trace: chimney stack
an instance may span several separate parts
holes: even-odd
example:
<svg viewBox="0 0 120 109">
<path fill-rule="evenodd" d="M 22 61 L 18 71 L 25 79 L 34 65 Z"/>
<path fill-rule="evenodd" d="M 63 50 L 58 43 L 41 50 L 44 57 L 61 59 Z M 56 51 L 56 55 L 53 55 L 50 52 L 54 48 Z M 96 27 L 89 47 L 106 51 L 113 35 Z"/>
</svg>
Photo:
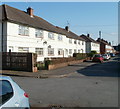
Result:
<svg viewBox="0 0 120 109">
<path fill-rule="evenodd" d="M 87 34 L 87 37 L 90 37 L 90 34 Z"/>
<path fill-rule="evenodd" d="M 67 26 L 66 25 L 65 30 L 69 32 L 69 27 Z"/>
<path fill-rule="evenodd" d="M 32 18 L 33 16 L 33 9 L 30 7 L 28 7 L 27 12 Z"/>
</svg>

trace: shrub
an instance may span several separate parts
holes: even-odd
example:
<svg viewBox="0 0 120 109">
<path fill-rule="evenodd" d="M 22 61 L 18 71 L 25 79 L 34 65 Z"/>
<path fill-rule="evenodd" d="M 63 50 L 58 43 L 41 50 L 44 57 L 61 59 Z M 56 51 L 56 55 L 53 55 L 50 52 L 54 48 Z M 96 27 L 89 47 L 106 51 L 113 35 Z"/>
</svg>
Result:
<svg viewBox="0 0 120 109">
<path fill-rule="evenodd" d="M 90 57 L 92 57 L 96 54 L 98 53 L 96 51 L 92 51 L 87 55 Z"/>
</svg>

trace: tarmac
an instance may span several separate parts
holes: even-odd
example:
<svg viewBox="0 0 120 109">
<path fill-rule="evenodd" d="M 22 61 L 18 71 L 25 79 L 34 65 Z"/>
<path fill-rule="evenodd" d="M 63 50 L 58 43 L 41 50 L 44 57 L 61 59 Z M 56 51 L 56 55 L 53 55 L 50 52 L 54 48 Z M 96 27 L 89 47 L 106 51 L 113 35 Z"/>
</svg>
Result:
<svg viewBox="0 0 120 109">
<path fill-rule="evenodd" d="M 56 77 L 54 78 L 60 77 L 58 78 L 62 77 L 66 77 L 71 75 L 77 72 L 75 71 L 79 69 L 79 66 L 77 65 L 82 65 L 82 64 L 86 65 L 86 63 L 84 62 L 81 63 L 72 65 L 56 69 L 50 70 L 40 70 L 37 72 L 31 72 L 21 71 L 7 70 L 1 70 L 0 73 L 2 75 L 13 76 L 26 77 L 41 78 L 53 78 Z M 88 67 L 88 64 L 87 65 Z"/>
</svg>

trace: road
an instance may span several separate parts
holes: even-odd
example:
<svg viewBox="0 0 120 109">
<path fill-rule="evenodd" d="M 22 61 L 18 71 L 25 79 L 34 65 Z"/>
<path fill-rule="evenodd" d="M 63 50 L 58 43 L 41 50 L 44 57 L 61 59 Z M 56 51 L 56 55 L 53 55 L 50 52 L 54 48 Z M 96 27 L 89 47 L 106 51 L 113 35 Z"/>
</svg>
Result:
<svg viewBox="0 0 120 109">
<path fill-rule="evenodd" d="M 60 78 L 48 78 L 44 79 L 25 77 L 12 77 L 29 95 L 30 103 L 32 107 L 49 107 L 53 106 L 60 107 L 58 106 L 65 107 L 118 107 L 118 66 L 119 60 L 118 62 L 118 57 L 112 59 L 107 62 L 100 64 L 99 63 L 95 64 L 90 62 L 86 62 L 69 66 L 74 69 L 75 69 L 75 72 L 71 74 L 66 77 Z"/>
</svg>

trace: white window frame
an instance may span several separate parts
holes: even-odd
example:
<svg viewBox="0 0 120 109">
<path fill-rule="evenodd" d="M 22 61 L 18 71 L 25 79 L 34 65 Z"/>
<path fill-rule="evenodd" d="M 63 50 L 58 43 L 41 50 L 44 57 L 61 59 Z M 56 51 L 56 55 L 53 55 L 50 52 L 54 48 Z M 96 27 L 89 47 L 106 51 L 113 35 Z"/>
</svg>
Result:
<svg viewBox="0 0 120 109">
<path fill-rule="evenodd" d="M 58 49 L 58 55 L 63 55 L 63 49 Z"/>
<path fill-rule="evenodd" d="M 44 54 L 44 49 L 42 48 L 35 48 L 35 52 L 37 55 L 38 56 L 43 56 Z"/>
<path fill-rule="evenodd" d="M 43 30 L 37 29 L 35 29 L 35 37 L 38 38 L 43 38 Z"/>
<path fill-rule="evenodd" d="M 29 52 L 29 47 L 18 47 L 18 52 Z"/>
<path fill-rule="evenodd" d="M 72 54 L 72 49 L 69 49 L 69 54 Z"/>
<path fill-rule="evenodd" d="M 77 51 L 78 50 L 74 49 L 74 53 L 77 53 Z"/>
<path fill-rule="evenodd" d="M 29 36 L 29 27 L 27 26 L 19 25 L 19 33 L 17 34 L 24 36 Z"/>
<path fill-rule="evenodd" d="M 74 43 L 75 44 L 77 44 L 77 40 L 75 38 Z"/>
<path fill-rule="evenodd" d="M 50 32 L 48 32 L 48 38 L 54 40 L 54 33 Z"/>
<path fill-rule="evenodd" d="M 54 56 L 54 48 L 48 48 L 48 56 Z"/>
<path fill-rule="evenodd" d="M 72 39 L 69 39 L 69 43 L 72 44 Z"/>
<path fill-rule="evenodd" d="M 58 34 L 58 41 L 62 41 L 63 39 L 62 35 Z"/>
</svg>

